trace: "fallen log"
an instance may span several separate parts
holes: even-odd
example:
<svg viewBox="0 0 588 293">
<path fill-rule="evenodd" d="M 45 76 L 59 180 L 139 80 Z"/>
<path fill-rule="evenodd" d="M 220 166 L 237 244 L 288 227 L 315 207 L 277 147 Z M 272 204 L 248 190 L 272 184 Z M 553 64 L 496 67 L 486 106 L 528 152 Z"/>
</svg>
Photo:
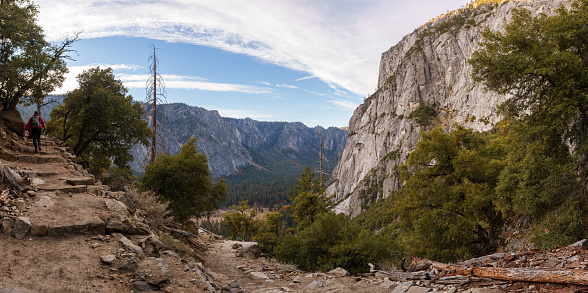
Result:
<svg viewBox="0 0 588 293">
<path fill-rule="evenodd" d="M 581 285 L 588 285 L 588 272 L 582 270 L 558 269 L 554 270 L 525 268 L 503 268 L 481 267 L 471 269 L 474 276 L 499 280 L 546 283 L 555 283 Z"/>
<path fill-rule="evenodd" d="M 24 191 L 26 188 L 27 183 L 26 182 L 26 178 L 24 178 L 20 176 L 13 171 L 8 167 L 3 165 L 1 161 L 0 163 L 0 182 L 3 182 L 16 189 L 20 192 Z"/>
<path fill-rule="evenodd" d="M 447 276 L 454 276 L 459 275 L 464 276 L 484 278 L 514 282 L 524 282 L 553 283 L 579 285 L 588 285 L 588 271 L 569 269 L 549 269 L 527 268 L 510 268 L 488 267 L 468 267 L 461 265 L 446 264 L 424 259 L 414 258 L 411 264 L 413 268 L 437 269 L 439 272 L 437 279 Z M 455 280 L 465 280 L 458 276 Z M 452 280 L 450 278 L 443 280 Z"/>
</svg>

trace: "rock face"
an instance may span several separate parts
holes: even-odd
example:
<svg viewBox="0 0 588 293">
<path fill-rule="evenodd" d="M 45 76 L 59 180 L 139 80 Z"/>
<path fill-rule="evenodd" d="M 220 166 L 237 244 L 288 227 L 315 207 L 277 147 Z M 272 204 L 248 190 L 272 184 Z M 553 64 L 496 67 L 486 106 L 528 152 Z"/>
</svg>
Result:
<svg viewBox="0 0 588 293">
<path fill-rule="evenodd" d="M 553 14 L 555 9 L 561 5 L 569 5 L 570 0 L 517 0 L 513 0 L 496 5 L 487 4 L 476 7 L 471 5 L 444 15 L 420 27 L 382 54 L 379 72 L 378 90 L 356 109 L 350 121 L 349 134 L 344 151 L 333 173 L 334 183 L 328 187 L 327 192 L 338 204 L 336 210 L 353 216 L 359 214 L 364 206 L 389 196 L 391 192 L 398 190 L 399 184 L 395 167 L 406 162 L 407 156 L 415 147 L 424 129 L 413 119 L 409 119 L 410 114 L 419 106 L 428 106 L 437 109 L 439 123 L 446 127 L 456 123 L 478 131 L 488 130 L 500 120 L 494 108 L 508 97 L 491 92 L 484 92 L 482 85 L 474 83 L 471 77 L 472 68 L 467 61 L 478 48 L 482 30 L 486 27 L 497 31 L 511 18 L 514 9 L 526 8 L 536 15 L 540 13 Z"/>
<path fill-rule="evenodd" d="M 273 122 L 262 122 L 249 119 L 237 119 L 221 117 L 217 111 L 209 111 L 202 108 L 189 106 L 184 104 L 168 104 L 159 107 L 169 121 L 168 126 L 169 134 L 163 136 L 168 150 L 172 155 L 178 153 L 182 145 L 187 142 L 190 137 L 196 137 L 198 140 L 196 145 L 199 151 L 205 152 L 208 158 L 212 177 L 218 177 L 234 174 L 240 167 L 252 165 L 262 168 L 267 167 L 261 159 L 264 153 L 271 152 L 288 160 L 300 164 L 306 164 L 309 159 L 312 163 L 318 159 L 319 139 L 318 132 L 322 133 L 324 156 L 334 165 L 344 149 L 348 131 L 332 127 L 327 129 L 321 127 L 309 128 L 301 123 Z M 131 165 L 135 171 L 143 172 L 142 166 L 148 150 L 145 146 L 138 145 L 133 149 L 134 161 Z"/>
</svg>

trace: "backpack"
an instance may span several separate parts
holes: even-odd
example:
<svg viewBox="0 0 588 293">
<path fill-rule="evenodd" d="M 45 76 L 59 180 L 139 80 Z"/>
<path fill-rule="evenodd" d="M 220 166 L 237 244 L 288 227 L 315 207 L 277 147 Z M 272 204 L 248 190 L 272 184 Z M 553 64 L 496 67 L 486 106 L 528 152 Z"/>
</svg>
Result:
<svg viewBox="0 0 588 293">
<path fill-rule="evenodd" d="M 33 116 L 31 119 L 31 126 L 37 128 L 42 127 L 40 121 L 40 116 L 36 115 L 38 116 Z"/>
</svg>

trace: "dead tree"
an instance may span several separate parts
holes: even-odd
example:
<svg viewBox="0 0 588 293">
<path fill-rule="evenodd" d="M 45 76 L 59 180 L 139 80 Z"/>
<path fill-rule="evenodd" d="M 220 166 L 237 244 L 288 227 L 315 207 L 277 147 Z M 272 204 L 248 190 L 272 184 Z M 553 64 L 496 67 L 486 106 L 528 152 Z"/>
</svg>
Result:
<svg viewBox="0 0 588 293">
<path fill-rule="evenodd" d="M 167 121 L 167 119 L 162 111 L 157 108 L 158 104 L 166 103 L 166 97 L 165 84 L 161 75 L 157 71 L 157 67 L 159 64 L 159 60 L 156 56 L 156 47 L 152 44 L 153 52 L 149 58 L 151 63 L 150 68 L 150 75 L 146 85 L 146 91 L 147 103 L 149 104 L 148 113 L 151 117 L 152 139 L 150 149 L 146 158 L 150 164 L 155 161 L 158 151 L 167 151 L 163 138 L 162 131 L 166 131 L 165 127 L 158 124 L 159 115 L 163 121 Z"/>
</svg>

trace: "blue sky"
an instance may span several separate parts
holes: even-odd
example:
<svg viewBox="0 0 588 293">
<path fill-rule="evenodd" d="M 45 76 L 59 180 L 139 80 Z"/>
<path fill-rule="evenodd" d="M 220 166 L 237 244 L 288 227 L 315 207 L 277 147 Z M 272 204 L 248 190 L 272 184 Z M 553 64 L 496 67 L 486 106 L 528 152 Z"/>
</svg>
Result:
<svg viewBox="0 0 588 293">
<path fill-rule="evenodd" d="M 300 121 L 309 126 L 346 126 L 355 108 L 375 90 L 381 53 L 387 50 L 414 29 L 442 13 L 462 7 L 468 0 L 173 0 L 166 1 L 150 0 L 99 0 L 37 0 L 40 9 L 39 22 L 50 41 L 57 42 L 77 32 L 81 33 L 79 41 L 73 45 L 78 54 L 69 62 L 70 72 L 64 86 L 55 93 L 64 93 L 77 87 L 75 76 L 90 67 L 112 67 L 117 78 L 121 79 L 137 101 L 145 101 L 145 85 L 149 71 L 151 45 L 155 45 L 160 62 L 158 70 L 165 82 L 168 102 L 180 102 L 219 111 L 223 117 L 248 118 L 265 121 Z"/>
</svg>

